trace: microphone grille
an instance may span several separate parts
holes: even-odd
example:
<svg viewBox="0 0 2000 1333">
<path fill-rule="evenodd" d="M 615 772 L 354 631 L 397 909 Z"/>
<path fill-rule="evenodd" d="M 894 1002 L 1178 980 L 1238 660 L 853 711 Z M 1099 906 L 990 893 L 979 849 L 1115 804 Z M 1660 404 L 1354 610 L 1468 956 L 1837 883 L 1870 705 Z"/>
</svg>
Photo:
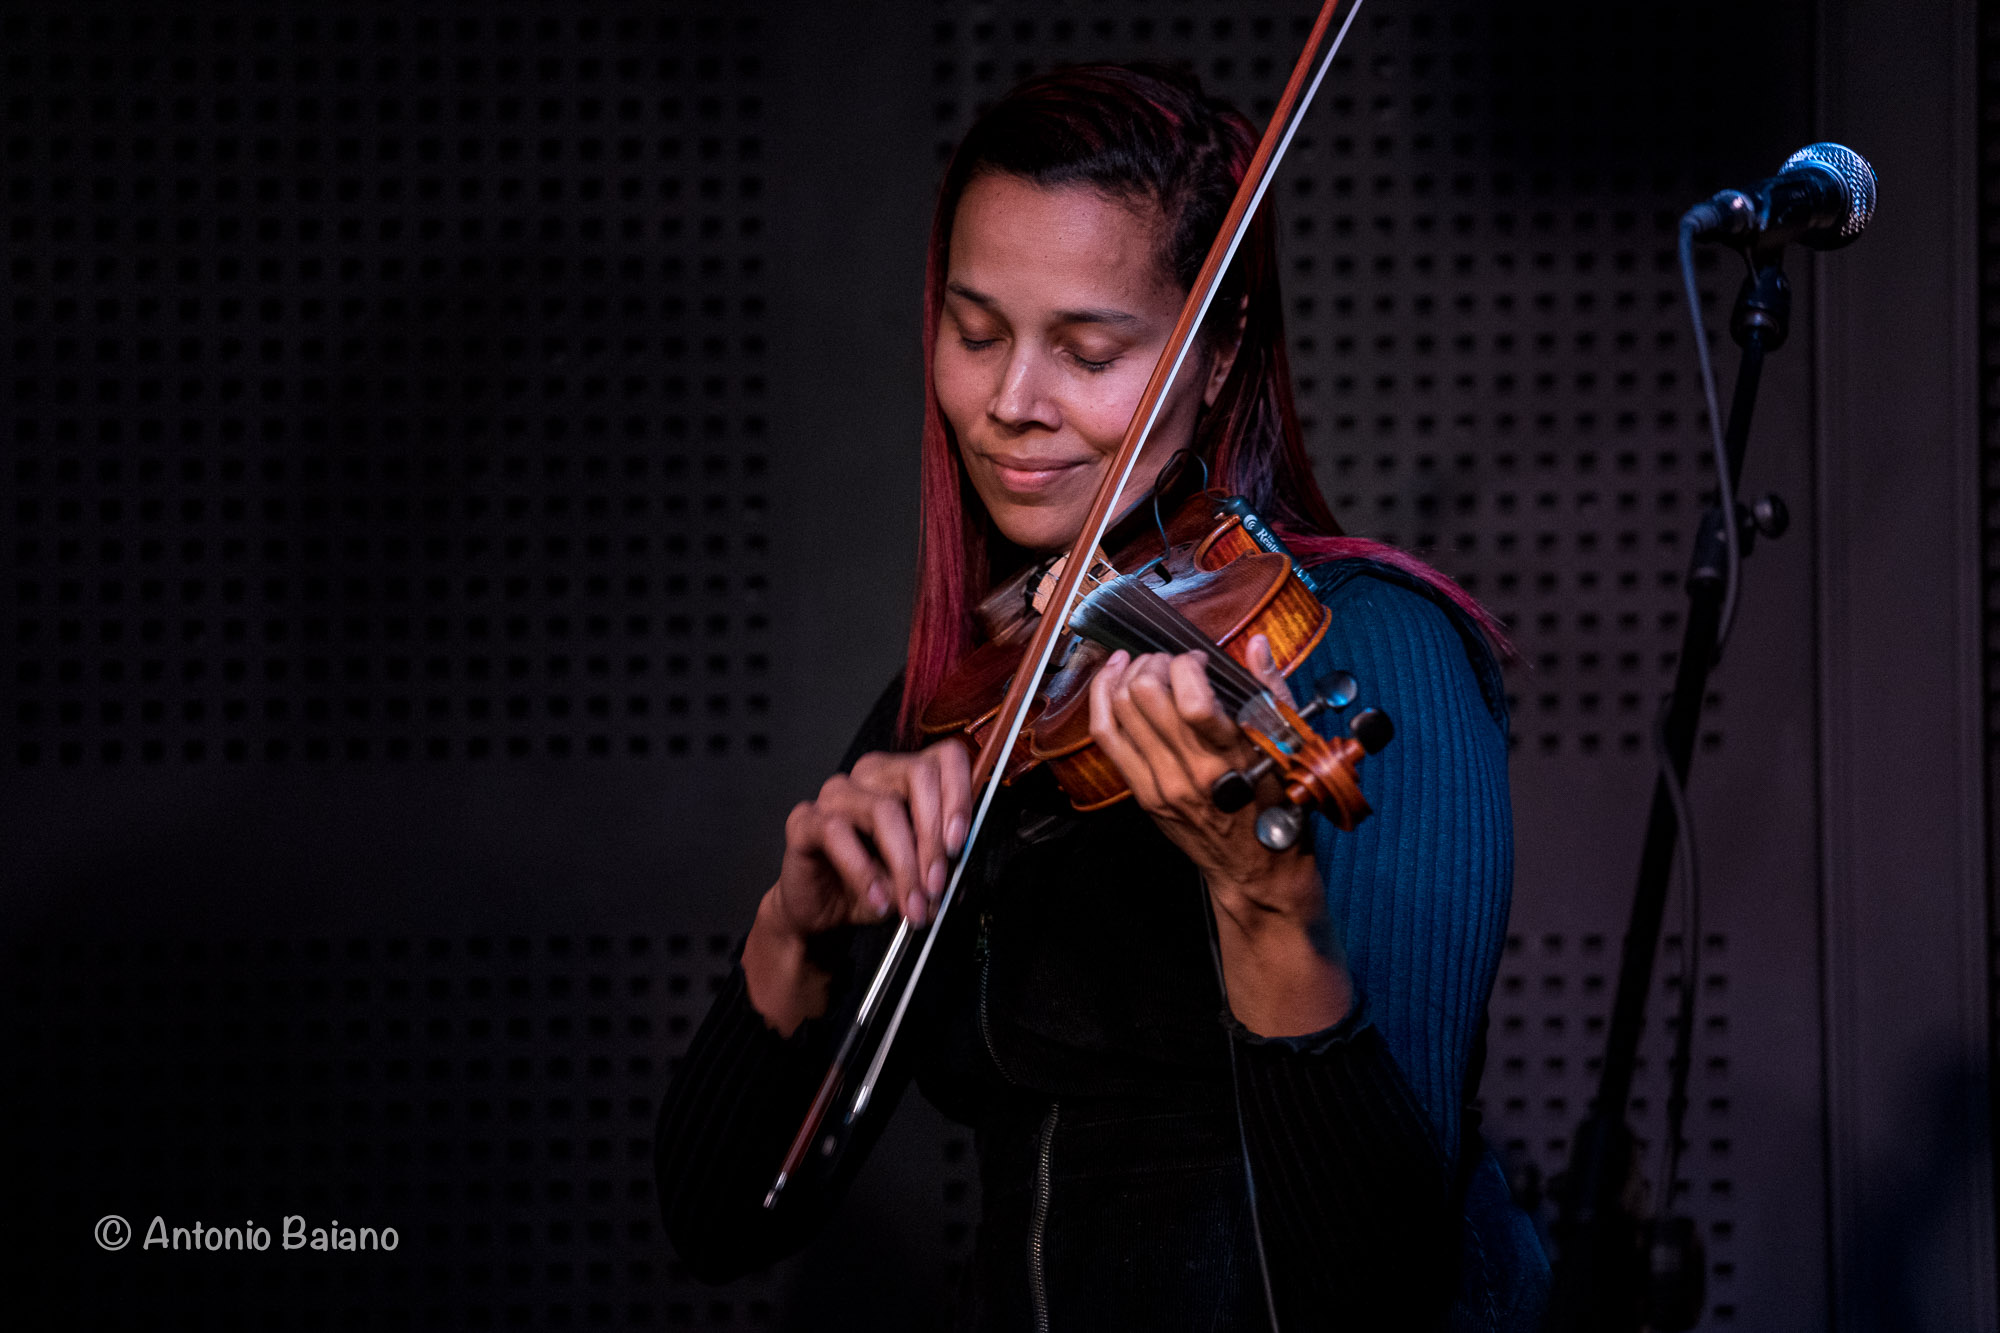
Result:
<svg viewBox="0 0 2000 1333">
<path fill-rule="evenodd" d="M 1832 172 L 1845 186 L 1849 204 L 1848 212 L 1839 229 L 1839 242 L 1845 243 L 1859 236 L 1871 221 L 1876 207 L 1877 183 L 1875 172 L 1868 162 L 1857 153 L 1841 144 L 1823 142 L 1810 145 L 1795 152 L 1784 163 L 1779 172 L 1803 165 L 1816 165 Z"/>
</svg>

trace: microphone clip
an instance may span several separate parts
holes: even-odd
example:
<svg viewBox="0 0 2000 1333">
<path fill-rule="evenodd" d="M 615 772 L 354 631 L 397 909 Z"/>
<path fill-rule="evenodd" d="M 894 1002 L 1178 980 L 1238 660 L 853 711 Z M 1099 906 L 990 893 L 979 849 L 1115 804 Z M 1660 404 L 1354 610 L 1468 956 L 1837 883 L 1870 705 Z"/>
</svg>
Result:
<svg viewBox="0 0 2000 1333">
<path fill-rule="evenodd" d="M 1758 209 L 1754 200 L 1742 190 L 1725 189 L 1690 208 L 1683 217 L 1682 226 L 1692 226 L 1697 239 L 1727 241 L 1754 236 L 1758 231 Z"/>
</svg>

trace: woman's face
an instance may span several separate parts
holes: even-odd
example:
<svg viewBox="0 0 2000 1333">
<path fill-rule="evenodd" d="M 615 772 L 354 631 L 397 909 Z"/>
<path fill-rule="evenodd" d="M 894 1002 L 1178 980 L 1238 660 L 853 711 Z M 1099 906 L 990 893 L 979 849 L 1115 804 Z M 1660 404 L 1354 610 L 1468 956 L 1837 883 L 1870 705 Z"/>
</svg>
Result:
<svg viewBox="0 0 2000 1333">
<path fill-rule="evenodd" d="M 1159 262 L 1159 212 L 1151 203 L 1118 201 L 1086 187 L 1043 188 L 1016 176 L 985 172 L 966 186 L 953 221 L 946 287 L 931 369 L 938 398 L 974 487 L 1002 535 L 1022 546 L 1040 552 L 1065 551 L 1074 540 L 1179 314 L 1186 293 Z M 1170 454 L 1191 443 L 1199 406 L 1213 399 L 1228 368 L 1198 346 L 1186 361 L 1127 486 L 1128 497 L 1144 492 Z"/>
</svg>

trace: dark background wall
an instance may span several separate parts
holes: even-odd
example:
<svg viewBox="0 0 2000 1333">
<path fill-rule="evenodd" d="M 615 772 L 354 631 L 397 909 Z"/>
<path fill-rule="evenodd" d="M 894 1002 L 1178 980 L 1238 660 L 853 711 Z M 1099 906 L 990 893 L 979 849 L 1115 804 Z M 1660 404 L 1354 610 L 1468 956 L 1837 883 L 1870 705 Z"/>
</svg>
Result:
<svg viewBox="0 0 2000 1333">
<path fill-rule="evenodd" d="M 680 1274 L 655 1224 L 647 1162 L 653 1102 L 774 865 L 782 812 L 821 779 L 897 659 L 912 555 L 920 251 L 938 158 L 983 102 L 1033 68 L 1098 57 L 1179 59 L 1261 117 L 1311 17 L 1300 3 L 1011 5 L 45 4 L 23 0 L 0 17 L 5 263 L 0 403 L 6 501 L 0 835 L 17 1262 L 77 1323 L 146 1326 L 921 1326 L 944 1298 L 976 1212 L 964 1135 L 909 1104 L 829 1239 L 771 1274 L 714 1292 Z M 1278 186 L 1295 365 L 1315 463 L 1345 525 L 1427 553 L 1504 615 L 1513 634 L 1518 887 L 1485 1087 L 1486 1122 L 1526 1202 L 1540 1206 L 1592 1087 L 1651 771 L 1644 735 L 1673 666 L 1687 540 L 1706 489 L 1699 398 L 1669 249 L 1679 209 L 1823 136 L 1852 143 L 1883 172 L 1882 219 L 1856 250 L 1793 266 L 1801 316 L 1767 383 L 1745 486 L 1791 502 L 1793 534 L 1758 550 L 1696 764 L 1706 943 L 1686 1201 L 1710 1246 L 1710 1324 L 1750 1328 L 1991 1327 L 1993 1257 L 1985 1095 L 1988 980 L 1981 721 L 1972 5 L 1373 4 L 1365 8 Z M 89 1228 L 112 1211 L 145 1225 L 307 1218 L 399 1228 L 394 1255 L 101 1253 Z M 1661 1129 L 1659 1021 L 1630 1112 L 1642 1136 Z M 1739 275 L 1708 255 L 1704 292 L 1719 327 Z M 1679 983 L 1670 937 L 1656 1018 Z"/>
</svg>

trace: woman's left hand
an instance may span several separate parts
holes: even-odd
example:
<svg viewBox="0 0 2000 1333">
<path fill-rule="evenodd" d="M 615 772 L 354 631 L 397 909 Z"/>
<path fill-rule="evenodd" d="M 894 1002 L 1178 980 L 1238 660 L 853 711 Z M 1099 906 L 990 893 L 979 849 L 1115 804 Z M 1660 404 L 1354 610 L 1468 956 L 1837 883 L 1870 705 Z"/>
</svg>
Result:
<svg viewBox="0 0 2000 1333">
<path fill-rule="evenodd" d="M 1106 660 L 1091 684 L 1091 735 L 1121 772 L 1138 802 L 1205 875 L 1218 907 L 1253 931 L 1266 913 L 1303 925 L 1315 920 L 1324 908 L 1312 857 L 1296 851 L 1272 852 L 1255 839 L 1256 806 L 1226 814 L 1215 806 L 1210 794 L 1214 781 L 1227 771 L 1244 769 L 1261 757 L 1215 698 L 1201 654 L 1131 656 L 1121 650 Z M 1265 637 L 1257 634 L 1250 642 L 1249 667 L 1279 697 L 1289 699 L 1289 688 L 1274 663 Z"/>
<path fill-rule="evenodd" d="M 1131 656 L 1118 651 L 1099 670 L 1091 685 L 1091 736 L 1121 771 L 1139 804 L 1202 871 L 1214 906 L 1228 1003 L 1246 1029 L 1272 1037 L 1317 1032 L 1345 1018 L 1354 1002 L 1351 979 L 1325 929 L 1325 894 L 1309 847 L 1274 853 L 1255 839 L 1255 807 L 1227 814 L 1215 807 L 1209 791 L 1220 774 L 1254 762 L 1257 752 L 1217 703 L 1200 654 Z M 1250 645 L 1249 666 L 1273 691 L 1289 693 L 1261 634 Z"/>
</svg>

